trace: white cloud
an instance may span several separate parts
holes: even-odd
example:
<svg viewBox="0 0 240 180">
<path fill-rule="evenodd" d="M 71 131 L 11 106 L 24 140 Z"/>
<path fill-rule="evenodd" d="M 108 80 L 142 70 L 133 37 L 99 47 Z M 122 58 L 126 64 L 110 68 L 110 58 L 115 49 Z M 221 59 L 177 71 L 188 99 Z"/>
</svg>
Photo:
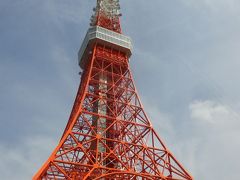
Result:
<svg viewBox="0 0 240 180">
<path fill-rule="evenodd" d="M 220 104 L 213 101 L 206 100 L 208 101 L 196 101 L 189 105 L 191 106 L 189 106 L 191 113 L 191 118 L 194 120 L 200 121 L 212 124 L 214 125 L 219 124 L 228 123 L 232 123 L 236 121 L 236 118 L 239 118 L 238 114 L 232 110 L 231 109 L 231 108 L 225 105 Z"/>
<path fill-rule="evenodd" d="M 240 177 L 239 168 L 240 157 L 235 155 L 240 151 L 240 144 L 239 140 L 240 136 L 240 119 L 238 113 L 230 108 L 228 105 L 219 103 L 214 101 L 207 100 L 203 101 L 193 101 L 189 106 L 190 116 L 192 120 L 193 126 L 191 133 L 193 136 L 189 138 L 189 143 L 187 143 L 184 149 L 188 149 L 192 152 L 194 152 L 194 158 L 192 162 L 194 162 L 193 170 L 192 171 L 195 177 L 206 180 L 221 179 L 234 180 L 238 177 Z"/>
</svg>

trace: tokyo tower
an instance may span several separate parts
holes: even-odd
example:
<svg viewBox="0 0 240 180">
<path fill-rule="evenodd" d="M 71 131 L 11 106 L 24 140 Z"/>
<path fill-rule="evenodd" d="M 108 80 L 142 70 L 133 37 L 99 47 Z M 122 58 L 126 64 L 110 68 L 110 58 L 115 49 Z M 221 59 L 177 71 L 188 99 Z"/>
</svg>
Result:
<svg viewBox="0 0 240 180">
<path fill-rule="evenodd" d="M 120 22 L 120 9 L 119 0 L 97 0 L 97 5 L 91 18 L 91 24 L 79 51 L 79 64 L 83 71 L 80 84 L 70 117 L 59 143 L 49 158 L 33 178 L 33 180 L 119 180 L 192 180 L 194 179 L 175 158 L 160 138 L 154 128 L 143 109 L 137 93 L 129 66 L 129 59 L 132 53 L 132 46 L 130 38 L 122 34 Z"/>
</svg>

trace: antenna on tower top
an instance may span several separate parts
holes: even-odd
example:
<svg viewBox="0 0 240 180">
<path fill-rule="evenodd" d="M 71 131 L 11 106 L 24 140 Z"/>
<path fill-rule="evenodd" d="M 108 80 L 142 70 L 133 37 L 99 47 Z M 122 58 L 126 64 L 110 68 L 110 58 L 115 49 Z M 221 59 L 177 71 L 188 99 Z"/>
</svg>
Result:
<svg viewBox="0 0 240 180">
<path fill-rule="evenodd" d="M 93 8 L 94 13 L 91 18 L 91 22 L 90 25 L 93 26 L 100 26 L 105 28 L 116 32 L 121 33 L 120 20 L 121 13 L 120 12 L 120 7 L 119 0 L 97 0 L 97 4 L 96 8 Z"/>
</svg>

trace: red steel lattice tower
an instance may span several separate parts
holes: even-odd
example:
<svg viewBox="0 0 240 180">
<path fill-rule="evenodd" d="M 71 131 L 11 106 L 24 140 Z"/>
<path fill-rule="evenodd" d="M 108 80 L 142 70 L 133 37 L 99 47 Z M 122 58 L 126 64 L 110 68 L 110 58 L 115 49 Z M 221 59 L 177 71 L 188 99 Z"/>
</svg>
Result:
<svg viewBox="0 0 240 180">
<path fill-rule="evenodd" d="M 129 61 L 132 47 L 130 38 L 122 34 L 119 17 L 121 16 L 120 11 L 119 0 L 97 0 L 97 5 L 94 9 L 95 12 L 91 19 L 91 26 L 88 31 L 83 43 L 79 51 L 79 64 L 83 71 L 79 88 L 69 120 L 62 137 L 58 145 L 46 162 L 33 178 L 35 180 L 50 180 L 54 179 L 81 180 L 117 180 L 121 179 L 146 180 L 191 180 L 193 179 L 167 148 L 157 134 L 143 109 L 136 91 L 129 66 Z"/>
</svg>

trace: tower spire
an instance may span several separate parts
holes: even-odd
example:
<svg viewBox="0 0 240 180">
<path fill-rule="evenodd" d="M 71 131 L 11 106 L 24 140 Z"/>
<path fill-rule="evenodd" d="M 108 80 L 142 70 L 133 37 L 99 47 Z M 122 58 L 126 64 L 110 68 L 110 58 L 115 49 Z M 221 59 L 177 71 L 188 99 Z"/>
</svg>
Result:
<svg viewBox="0 0 240 180">
<path fill-rule="evenodd" d="M 87 33 L 78 54 L 80 66 L 83 70 L 81 81 L 73 107 L 70 117 L 60 142 L 46 162 L 33 178 L 33 180 L 118 180 L 193 180 L 193 179 L 167 148 L 153 127 L 145 112 L 141 103 L 135 87 L 129 65 L 129 60 L 132 50 L 132 46 L 130 38 L 121 33 L 119 17 L 119 0 L 98 0 L 94 15 L 92 19 L 92 24 Z"/>
<path fill-rule="evenodd" d="M 120 11 L 120 7 L 119 0 L 97 0 L 97 4 L 96 8 L 92 9 L 94 10 L 94 13 L 91 18 L 91 22 L 90 25 L 93 26 L 100 26 L 105 28 L 116 32 L 121 33 L 120 18 L 121 15 Z"/>
</svg>

